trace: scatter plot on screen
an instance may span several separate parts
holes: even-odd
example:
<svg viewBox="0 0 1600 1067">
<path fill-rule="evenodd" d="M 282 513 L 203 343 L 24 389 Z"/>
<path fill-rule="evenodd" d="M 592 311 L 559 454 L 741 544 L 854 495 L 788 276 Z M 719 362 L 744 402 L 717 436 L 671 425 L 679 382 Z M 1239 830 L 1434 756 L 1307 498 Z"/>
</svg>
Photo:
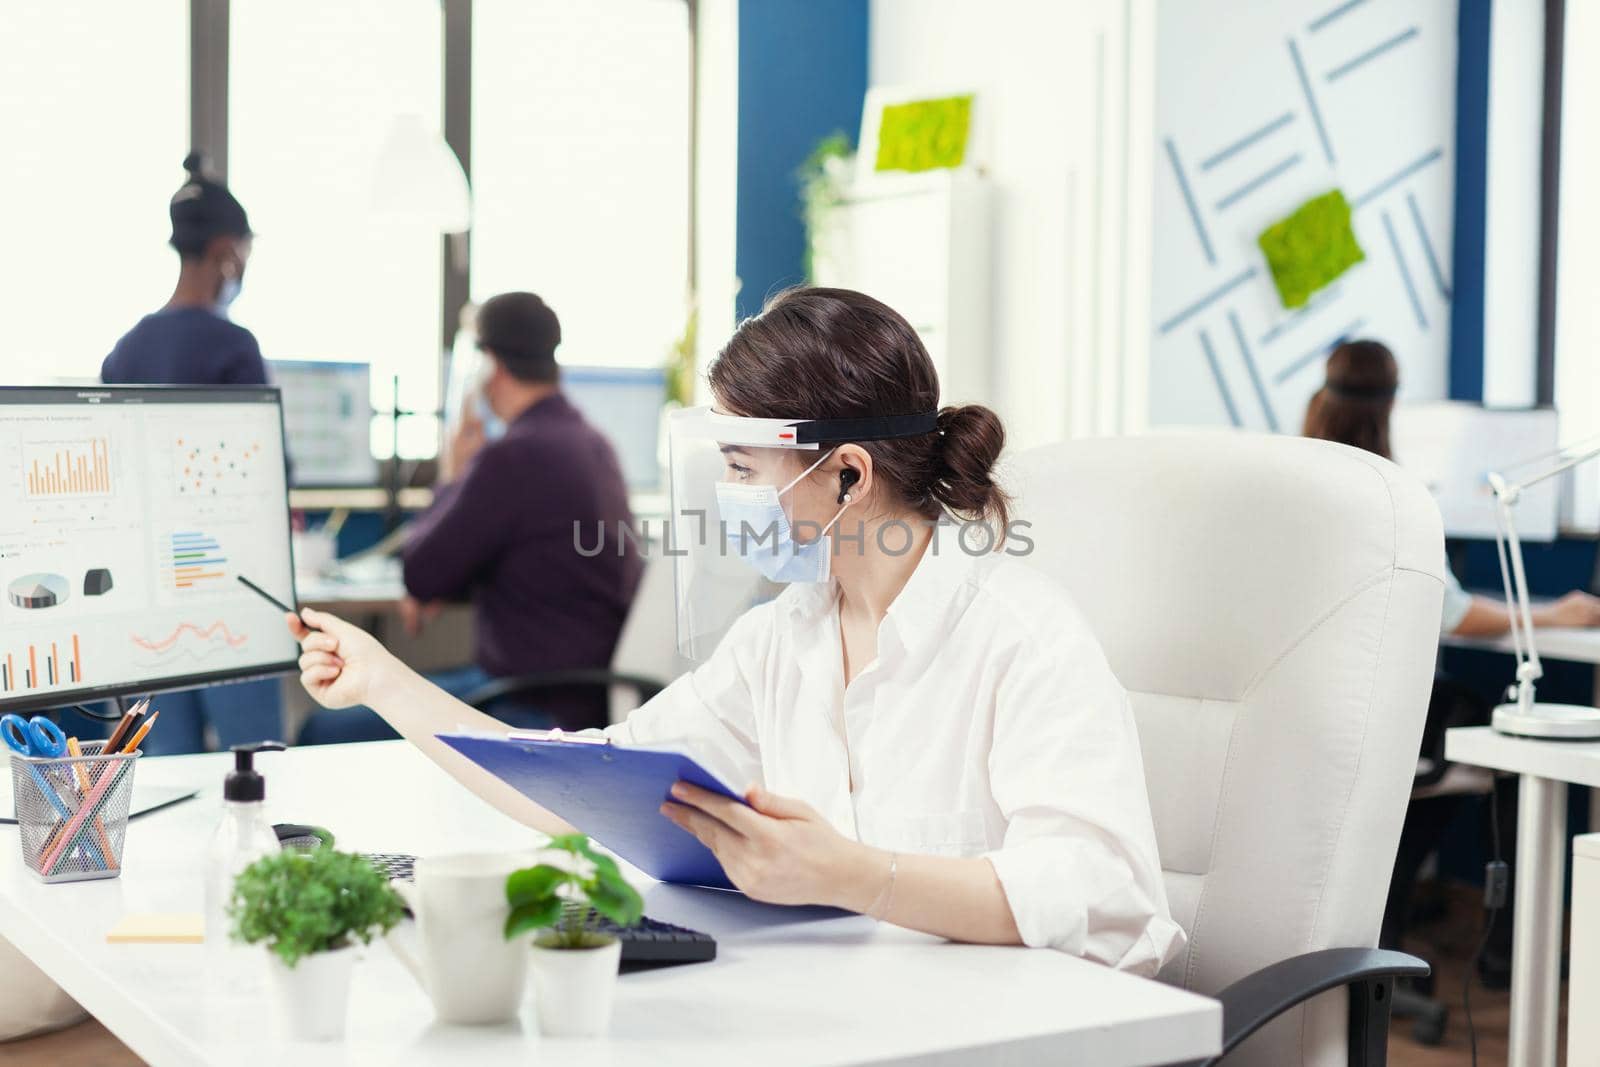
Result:
<svg viewBox="0 0 1600 1067">
<path fill-rule="evenodd" d="M 217 431 L 209 433 L 180 435 L 175 440 L 175 480 L 178 493 L 183 496 L 235 496 L 253 493 L 260 478 L 261 444 L 248 437 Z"/>
</svg>

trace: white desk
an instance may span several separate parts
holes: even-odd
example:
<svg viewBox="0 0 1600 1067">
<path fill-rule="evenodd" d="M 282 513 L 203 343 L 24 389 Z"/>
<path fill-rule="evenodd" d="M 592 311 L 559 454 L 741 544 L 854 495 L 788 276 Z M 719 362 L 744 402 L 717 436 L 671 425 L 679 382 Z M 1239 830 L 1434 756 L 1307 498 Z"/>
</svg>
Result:
<svg viewBox="0 0 1600 1067">
<path fill-rule="evenodd" d="M 327 575 L 296 574 L 296 591 L 302 603 L 337 612 L 382 612 L 392 610 L 406 595 L 400 560 L 391 556 L 357 565 L 336 567 Z"/>
<path fill-rule="evenodd" d="M 1556 660 L 1593 664 L 1600 668 L 1600 628 L 1538 628 L 1536 642 L 1541 659 Z M 1509 635 L 1492 638 L 1465 638 L 1444 634 L 1440 644 L 1447 646 L 1497 652 L 1513 656 L 1515 652 Z M 1590 830 L 1600 832 L 1600 789 L 1592 789 L 1589 797 Z M 1592 700 L 1594 706 L 1600 706 L 1600 670 L 1596 670 Z M 1509 686 L 1514 680 L 1513 671 L 1508 671 L 1506 681 Z M 1480 595 L 1493 597 L 1490 593 Z"/>
<path fill-rule="evenodd" d="M 1537 648 L 1542 659 L 1563 660 L 1600 665 L 1600 629 L 1566 628 L 1541 628 L 1535 633 Z M 1442 645 L 1500 652 L 1514 655 L 1514 649 L 1509 635 L 1492 638 L 1472 638 L 1444 635 L 1441 639 Z M 1507 677 L 1508 684 L 1515 679 Z"/>
<path fill-rule="evenodd" d="M 1557 1049 L 1560 967 L 1567 830 L 1566 808 L 1568 783 L 1600 788 L 1600 742 L 1581 743 L 1533 740 L 1502 735 L 1487 727 L 1449 729 L 1446 736 L 1445 759 L 1518 774 L 1519 782 L 1509 1059 L 1511 1067 L 1555 1067 Z"/>
<path fill-rule="evenodd" d="M 218 796 L 228 757 L 214 754 L 143 761 L 139 781 L 202 784 L 203 797 L 130 823 L 124 875 L 116 880 L 44 886 L 22 867 L 11 827 L 0 838 L 0 931 L 139 1055 L 155 1065 L 260 1064 L 580 1064 L 809 1065 L 869 1063 L 1081 1063 L 1107 1067 L 1166 1064 L 1214 1055 L 1220 1049 L 1221 1009 L 1216 1001 L 1049 951 L 954 945 L 866 920 L 757 905 L 735 895 L 654 885 L 646 894 L 649 914 L 715 934 L 720 956 L 712 963 L 621 976 L 611 1036 L 602 1040 L 540 1040 L 528 1027 L 462 1028 L 433 1025 L 427 999 L 385 947 L 375 946 L 356 971 L 347 1041 L 329 1045 L 274 1043 L 260 1001 L 217 993 L 205 986 L 202 946 L 106 945 L 103 934 L 125 912 L 200 911 L 203 851 L 219 810 Z M 533 835 L 471 796 L 403 742 L 297 750 L 257 758 L 267 782 L 271 818 L 328 825 L 348 850 L 429 852 L 516 848 Z"/>
</svg>

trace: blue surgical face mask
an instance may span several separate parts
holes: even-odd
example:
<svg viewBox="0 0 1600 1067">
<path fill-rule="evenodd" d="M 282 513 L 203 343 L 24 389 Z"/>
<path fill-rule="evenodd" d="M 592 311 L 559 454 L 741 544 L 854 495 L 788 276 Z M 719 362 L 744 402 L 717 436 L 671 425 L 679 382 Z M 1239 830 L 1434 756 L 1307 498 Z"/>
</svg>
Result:
<svg viewBox="0 0 1600 1067">
<path fill-rule="evenodd" d="M 815 539 L 802 544 L 795 541 L 788 516 L 782 506 L 781 497 L 824 462 L 831 453 L 831 449 L 784 487 L 718 481 L 715 487 L 724 540 L 728 549 L 771 581 L 783 583 L 827 582 L 831 575 L 831 539 L 825 531 L 833 526 L 848 505 L 842 506 Z"/>
<path fill-rule="evenodd" d="M 475 414 L 482 426 L 486 439 L 491 441 L 503 437 L 507 430 L 507 424 L 494 411 L 487 397 L 487 391 L 494 369 L 493 363 L 487 355 L 480 352 L 478 356 L 479 361 L 474 383 L 471 387 Z"/>
<path fill-rule="evenodd" d="M 474 406 L 477 417 L 482 425 L 486 440 L 495 440 L 505 435 L 507 428 L 506 423 L 494 412 L 481 388 L 474 392 Z"/>
<path fill-rule="evenodd" d="M 216 306 L 219 311 L 226 311 L 238 296 L 241 290 L 241 281 L 235 277 L 224 277 L 221 282 L 216 300 Z"/>
</svg>

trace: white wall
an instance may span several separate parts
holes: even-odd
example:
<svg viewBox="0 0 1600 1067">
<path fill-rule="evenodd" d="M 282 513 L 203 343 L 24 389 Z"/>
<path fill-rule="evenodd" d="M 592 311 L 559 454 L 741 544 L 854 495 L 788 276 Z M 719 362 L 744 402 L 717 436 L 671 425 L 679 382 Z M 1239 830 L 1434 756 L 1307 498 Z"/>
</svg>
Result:
<svg viewBox="0 0 1600 1067">
<path fill-rule="evenodd" d="M 701 0 L 696 7 L 697 79 L 695 225 L 696 255 L 695 277 L 691 280 L 697 301 L 696 374 L 697 403 L 710 402 L 704 371 L 735 328 L 735 298 L 739 288 L 736 267 L 737 146 L 738 115 L 738 0 Z"/>
<path fill-rule="evenodd" d="M 1346 330 L 1389 343 L 1402 365 L 1402 396 L 1413 400 L 1443 398 L 1447 389 L 1453 209 L 1456 0 L 1347 5 L 1331 0 L 1159 0 L 1156 37 L 1153 343 L 1151 359 L 1151 423 L 1235 424 L 1254 429 L 1298 430 L 1307 397 L 1321 382 L 1322 355 Z M 1352 224 L 1365 256 L 1298 316 L 1283 308 L 1255 239 L 1263 229 L 1312 197 L 1340 187 L 1355 207 Z"/>
<path fill-rule="evenodd" d="M 1148 149 L 1128 131 L 1149 126 L 1138 114 L 1150 97 L 1126 73 L 1149 66 L 1149 0 L 872 0 L 869 85 L 970 86 L 978 91 L 985 168 L 994 188 L 994 348 L 966 357 L 991 359 L 992 403 L 1004 418 L 1012 446 L 1022 447 L 1074 435 L 1119 432 L 1143 416 L 1143 325 L 1148 320 L 1147 271 L 1142 253 L 1129 262 L 1125 249 L 1149 247 L 1137 239 L 1149 218 L 1128 205 L 1148 202 Z"/>
<path fill-rule="evenodd" d="M 1495 4 L 1490 22 L 1489 86 L 1487 144 L 1483 333 L 1484 355 L 1483 400 L 1493 406 L 1531 406 L 1536 400 L 1543 106 L 1544 3 L 1510 4 Z M 1589 59 L 1568 30 L 1568 67 L 1583 66 Z M 1568 191 L 1563 208 L 1577 202 L 1580 212 L 1586 196 L 1575 191 L 1593 187 L 1568 184 L 1563 174 L 1563 188 Z M 1569 18 L 1582 22 L 1592 16 L 1592 3 L 1568 4 Z M 1594 121 L 1580 103 L 1576 113 Z"/>
<path fill-rule="evenodd" d="M 1560 221 L 1556 303 L 1556 401 L 1564 442 L 1600 441 L 1600 335 L 1600 241 L 1600 202 L 1591 192 L 1600 186 L 1600 130 L 1595 123 L 1595 108 L 1600 105 L 1600 66 L 1584 60 L 1600 42 L 1600 3 L 1578 3 L 1567 7 L 1562 120 Z M 1600 459 L 1575 470 L 1568 524 L 1585 532 L 1600 533 Z M 1524 380 L 1531 380 L 1531 370 L 1524 370 Z"/>
</svg>

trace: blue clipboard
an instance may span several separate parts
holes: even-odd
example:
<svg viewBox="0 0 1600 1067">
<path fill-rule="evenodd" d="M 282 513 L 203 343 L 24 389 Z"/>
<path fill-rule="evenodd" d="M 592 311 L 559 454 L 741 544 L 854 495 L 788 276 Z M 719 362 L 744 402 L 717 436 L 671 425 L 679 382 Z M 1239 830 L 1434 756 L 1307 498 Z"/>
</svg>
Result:
<svg viewBox="0 0 1600 1067">
<path fill-rule="evenodd" d="M 655 879 L 665 882 L 725 889 L 734 888 L 714 854 L 693 836 L 660 814 L 659 805 L 670 799 L 669 788 L 680 779 L 744 803 L 743 799 L 687 755 L 664 750 L 616 746 L 601 739 L 563 739 L 524 734 L 499 736 L 471 733 L 440 733 L 437 738 Z"/>
</svg>

